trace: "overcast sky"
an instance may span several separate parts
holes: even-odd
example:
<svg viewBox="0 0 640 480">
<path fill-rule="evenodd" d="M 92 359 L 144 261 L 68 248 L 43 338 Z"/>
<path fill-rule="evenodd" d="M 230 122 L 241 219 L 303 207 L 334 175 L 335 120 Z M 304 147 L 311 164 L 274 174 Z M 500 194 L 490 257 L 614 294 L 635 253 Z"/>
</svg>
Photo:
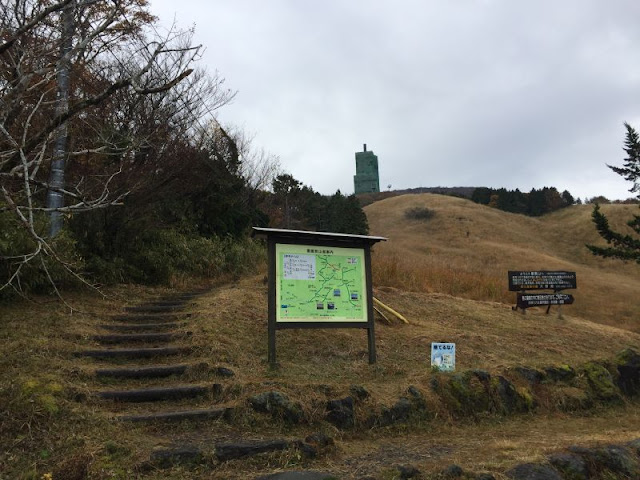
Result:
<svg viewBox="0 0 640 480">
<path fill-rule="evenodd" d="M 640 129 L 640 0 L 387 0 L 151 0 L 151 11 L 167 26 L 174 20 L 183 28 L 196 27 L 195 41 L 207 47 L 203 60 L 210 71 L 218 71 L 238 94 L 234 102 L 218 111 L 220 122 L 237 125 L 256 135 L 254 144 L 280 157 L 282 169 L 321 193 L 353 193 L 354 155 L 365 144 L 378 155 L 381 190 L 435 186 L 489 186 L 524 190 L 551 185 L 583 198 L 602 194 L 612 199 L 629 198 L 631 185 L 604 165 L 623 165 L 624 121 Z"/>
</svg>

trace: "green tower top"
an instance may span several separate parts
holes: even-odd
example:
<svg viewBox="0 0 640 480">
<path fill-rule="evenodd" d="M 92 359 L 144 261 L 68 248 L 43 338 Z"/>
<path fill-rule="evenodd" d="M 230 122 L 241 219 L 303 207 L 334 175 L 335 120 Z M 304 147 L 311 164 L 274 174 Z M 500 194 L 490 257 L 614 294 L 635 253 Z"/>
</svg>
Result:
<svg viewBox="0 0 640 480">
<path fill-rule="evenodd" d="M 376 192 L 380 192 L 378 166 L 378 157 L 371 151 L 367 151 L 367 147 L 365 143 L 363 147 L 363 152 L 355 152 L 356 168 L 356 174 L 354 177 L 354 186 L 355 194 Z"/>
</svg>

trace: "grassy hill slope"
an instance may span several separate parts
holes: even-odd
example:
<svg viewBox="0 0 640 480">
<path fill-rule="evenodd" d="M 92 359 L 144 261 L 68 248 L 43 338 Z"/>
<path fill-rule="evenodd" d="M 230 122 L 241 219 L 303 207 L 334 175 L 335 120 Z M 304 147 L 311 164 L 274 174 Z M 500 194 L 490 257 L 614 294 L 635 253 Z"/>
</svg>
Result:
<svg viewBox="0 0 640 480">
<path fill-rule="evenodd" d="M 431 194 L 390 197 L 366 207 L 371 233 L 388 237 L 390 241 L 376 246 L 373 264 L 375 286 L 387 285 L 415 291 L 444 293 L 471 299 L 515 303 L 515 294 L 507 291 L 507 270 L 568 270 L 577 272 L 578 289 L 572 292 L 576 299 L 575 304 L 564 309 L 566 313 L 596 322 L 640 332 L 640 265 L 594 257 L 585 247 L 586 243 L 602 243 L 591 221 L 591 205 L 573 206 L 546 216 L 533 218 L 494 209 L 463 199 Z M 629 230 L 625 223 L 638 210 L 636 205 L 603 205 L 602 209 L 614 227 Z M 426 220 L 407 219 L 404 212 L 415 207 L 431 209 L 434 213 L 433 218 Z"/>
<path fill-rule="evenodd" d="M 518 463 L 545 460 L 545 455 L 572 444 L 591 446 L 639 438 L 640 415 L 634 398 L 606 400 L 584 366 L 593 360 L 611 361 L 624 348 L 640 350 L 639 267 L 591 257 L 582 244 L 599 240 L 590 223 L 590 207 L 574 207 L 539 219 L 501 212 L 460 199 L 429 194 L 390 198 L 366 207 L 372 233 L 390 237 L 388 242 L 376 245 L 373 260 L 375 296 L 410 319 L 410 325 L 376 322 L 377 364 L 368 365 L 366 333 L 358 329 L 282 330 L 277 332 L 278 369 L 267 365 L 267 287 L 262 274 L 218 284 L 185 305 L 177 317 L 175 345 L 188 348 L 181 357 L 139 359 L 140 366 L 187 364 L 186 374 L 148 380 L 100 378 L 95 370 L 125 366 L 125 361 L 76 356 L 77 352 L 104 347 L 95 334 L 107 334 L 109 325 L 120 323 L 123 308 L 175 294 L 167 289 L 122 285 L 108 289 L 108 298 L 68 292 L 66 298 L 77 310 L 71 315 L 62 304 L 41 298 L 1 305 L 0 317 L 0 431 L 0 478 L 40 479 L 52 471 L 54 480 L 119 479 L 251 479 L 280 470 L 308 469 L 329 471 L 342 480 L 398 478 L 396 465 L 413 464 L 426 473 L 422 478 L 441 478 L 435 473 L 453 462 L 473 471 L 490 470 L 500 480 L 504 471 Z M 566 269 L 578 271 L 576 305 L 564 307 L 564 319 L 533 308 L 525 316 L 510 309 L 516 295 L 507 291 L 508 269 Z M 478 409 L 464 413 L 442 385 L 459 385 L 468 373 L 491 378 L 496 386 L 503 375 L 520 394 L 536 398 L 524 412 L 507 414 L 478 402 Z M 299 440 L 317 431 L 335 438 L 336 447 L 319 458 L 304 458 L 296 448 L 233 460 L 217 460 L 218 445 L 231 441 Z M 209 387 L 202 397 L 127 404 L 100 398 L 96 392 L 170 386 Z M 128 423 L 113 420 L 116 415 L 221 408 L 233 412 L 223 418 L 176 422 Z M 428 407 L 420 414 L 388 426 L 367 422 L 377 414 L 379 419 L 408 395 L 410 385 L 423 394 Z M 355 429 L 342 429 L 327 421 L 328 402 L 354 395 L 353 385 L 363 387 L 371 395 L 355 403 Z M 279 411 L 268 413 L 251 408 L 251 397 L 274 391 L 286 396 L 303 413 L 300 423 L 287 421 Z M 149 461 L 158 450 L 185 445 L 200 449 L 204 456 L 194 464 L 178 464 L 162 469 Z M 456 342 L 456 375 L 437 373 L 429 365 L 430 342 Z M 521 372 L 537 368 L 539 372 L 574 367 L 572 380 L 532 382 Z M 605 206 L 604 210 L 618 226 L 632 213 L 634 206 Z M 406 220 L 404 211 L 417 206 L 434 210 L 435 216 L 427 221 Z M 483 400 L 484 387 L 464 393 L 464 398 Z M 233 376 L 220 376 L 218 366 L 233 370 Z M 136 344 L 153 348 L 165 344 Z M 186 281 L 184 289 L 198 287 Z"/>
</svg>

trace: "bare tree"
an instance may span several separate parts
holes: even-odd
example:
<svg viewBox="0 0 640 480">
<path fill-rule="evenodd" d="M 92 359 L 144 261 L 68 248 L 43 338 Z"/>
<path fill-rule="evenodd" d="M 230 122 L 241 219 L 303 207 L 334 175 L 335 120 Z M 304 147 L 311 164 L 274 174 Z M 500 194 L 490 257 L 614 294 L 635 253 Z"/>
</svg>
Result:
<svg viewBox="0 0 640 480">
<path fill-rule="evenodd" d="M 146 0 L 0 0 L 0 214 L 11 215 L 12 225 L 26 232 L 31 243 L 28 250 L 5 255 L 1 260 L 12 264 L 8 278 L 0 280 L 0 289 L 18 285 L 21 268 L 38 260 L 46 271 L 46 258 L 59 262 L 74 276 L 79 274 L 56 253 L 52 238 L 59 229 L 61 216 L 121 204 L 128 193 L 127 183 L 115 180 L 133 166 L 155 131 L 143 128 L 126 114 L 151 108 L 156 112 L 154 130 L 166 127 L 167 122 L 185 127 L 173 131 L 185 136 L 202 113 L 223 105 L 233 97 L 233 92 L 221 89 L 222 79 L 194 73 L 194 65 L 201 53 L 201 47 L 191 45 L 192 32 L 181 32 L 173 28 L 161 35 L 153 26 Z M 54 225 L 47 236 L 47 218 L 52 216 Z M 106 123 L 119 117 L 123 128 Z M 201 86 L 189 97 L 193 85 Z M 212 93 L 205 93 L 207 81 Z M 68 169 L 76 173 L 69 178 Z"/>
<path fill-rule="evenodd" d="M 240 164 L 240 174 L 245 180 L 249 188 L 254 191 L 261 190 L 265 191 L 271 189 L 273 180 L 281 173 L 281 169 L 279 157 L 273 154 L 268 153 L 264 148 L 258 148 L 254 146 L 255 135 L 248 133 L 244 130 L 237 127 L 228 127 L 227 131 L 237 146 Z"/>
</svg>

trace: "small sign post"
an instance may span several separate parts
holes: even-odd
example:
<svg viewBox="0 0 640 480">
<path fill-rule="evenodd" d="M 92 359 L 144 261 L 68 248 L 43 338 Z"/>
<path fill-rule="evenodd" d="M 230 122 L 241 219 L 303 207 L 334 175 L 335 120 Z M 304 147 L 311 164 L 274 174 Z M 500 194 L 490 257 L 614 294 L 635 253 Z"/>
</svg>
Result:
<svg viewBox="0 0 640 480">
<path fill-rule="evenodd" d="M 455 343 L 443 343 L 435 342 L 431 344 L 431 364 L 432 368 L 436 368 L 441 371 L 455 371 Z"/>
<path fill-rule="evenodd" d="M 271 366 L 276 366 L 276 331 L 280 329 L 303 328 L 361 328 L 367 330 L 368 338 L 369 364 L 376 362 L 371 265 L 371 246 L 380 241 L 386 241 L 385 237 L 379 237 L 322 232 L 315 232 L 254 227 L 252 235 L 266 237 L 268 253 L 268 361 Z"/>
</svg>

